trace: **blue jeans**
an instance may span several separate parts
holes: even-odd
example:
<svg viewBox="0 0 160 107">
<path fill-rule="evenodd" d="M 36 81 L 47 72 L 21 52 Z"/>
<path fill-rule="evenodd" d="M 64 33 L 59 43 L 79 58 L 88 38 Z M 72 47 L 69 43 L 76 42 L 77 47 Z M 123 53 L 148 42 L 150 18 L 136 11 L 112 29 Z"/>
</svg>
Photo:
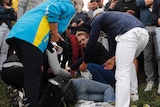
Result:
<svg viewBox="0 0 160 107">
<path fill-rule="evenodd" d="M 93 76 L 93 80 L 106 84 L 109 84 L 114 85 L 115 83 L 114 70 L 105 70 L 103 65 L 96 64 L 92 63 L 88 63 L 88 67 L 87 68 Z"/>
<path fill-rule="evenodd" d="M 101 83 L 96 81 L 83 78 L 80 78 L 76 79 L 72 79 L 73 86 L 74 86 L 77 92 L 77 94 L 78 100 L 82 99 L 80 100 L 96 101 L 112 102 L 115 102 L 115 99 L 114 88 L 109 85 Z"/>
</svg>

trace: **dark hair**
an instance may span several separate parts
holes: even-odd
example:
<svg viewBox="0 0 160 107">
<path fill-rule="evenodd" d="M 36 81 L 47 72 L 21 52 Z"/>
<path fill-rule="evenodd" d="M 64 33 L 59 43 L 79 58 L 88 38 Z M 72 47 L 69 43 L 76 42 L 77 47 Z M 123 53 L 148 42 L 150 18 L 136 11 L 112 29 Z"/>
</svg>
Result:
<svg viewBox="0 0 160 107">
<path fill-rule="evenodd" d="M 10 0 L 8 4 L 6 5 L 11 6 L 12 4 L 12 0 Z M 0 5 L 2 5 L 3 7 L 4 3 L 3 5 L 3 0 L 0 0 Z"/>
<path fill-rule="evenodd" d="M 100 2 L 100 0 L 90 0 L 90 2 Z"/>
</svg>

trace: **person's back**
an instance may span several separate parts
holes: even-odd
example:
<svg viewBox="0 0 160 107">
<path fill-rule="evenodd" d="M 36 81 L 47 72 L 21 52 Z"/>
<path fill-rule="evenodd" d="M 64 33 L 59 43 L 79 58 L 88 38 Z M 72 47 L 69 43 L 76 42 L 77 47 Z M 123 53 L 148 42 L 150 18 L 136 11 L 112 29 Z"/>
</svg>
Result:
<svg viewBox="0 0 160 107">
<path fill-rule="evenodd" d="M 89 45 L 91 46 L 95 46 L 96 39 L 98 38 L 100 31 L 100 29 L 109 36 L 110 39 L 115 42 L 115 37 L 118 35 L 123 34 L 132 29 L 132 28 L 139 27 L 144 28 L 144 27 L 143 23 L 136 18 L 132 15 L 126 13 L 115 11 L 107 11 L 109 12 L 102 13 L 95 18 L 92 23 L 92 32 L 90 32 L 90 35 L 94 35 L 89 37 L 94 41 L 92 42 L 89 41 L 89 42 L 87 46 Z M 88 52 L 93 54 L 94 50 L 92 47 L 90 50 L 86 49 L 86 53 L 88 54 Z M 85 59 L 87 63 L 88 57 L 87 59 L 88 55 Z M 113 47 L 115 48 L 117 47 Z M 116 49 L 112 49 L 114 50 Z M 114 52 L 113 54 L 115 54 Z"/>
<path fill-rule="evenodd" d="M 88 63 L 87 57 L 91 55 L 93 51 L 94 53 L 95 43 L 99 36 L 99 34 L 101 30 L 105 32 L 108 36 L 112 38 L 112 40 L 115 40 L 117 44 L 116 43 L 115 55 L 104 63 L 104 69 L 108 70 L 113 69 L 114 65 L 116 64 L 115 78 L 116 80 L 116 103 L 115 107 L 129 107 L 130 103 L 131 89 L 135 88 L 135 84 L 133 84 L 131 79 L 137 77 L 136 70 L 133 61 L 136 57 L 138 57 L 147 44 L 149 39 L 149 35 L 142 22 L 132 15 L 123 12 L 119 12 L 113 11 L 111 12 L 107 11 L 109 12 L 102 13 L 95 17 L 92 23 L 89 40 L 87 44 L 84 58 L 84 62 L 80 65 L 80 70 L 83 71 L 86 69 L 87 61 Z"/>
</svg>

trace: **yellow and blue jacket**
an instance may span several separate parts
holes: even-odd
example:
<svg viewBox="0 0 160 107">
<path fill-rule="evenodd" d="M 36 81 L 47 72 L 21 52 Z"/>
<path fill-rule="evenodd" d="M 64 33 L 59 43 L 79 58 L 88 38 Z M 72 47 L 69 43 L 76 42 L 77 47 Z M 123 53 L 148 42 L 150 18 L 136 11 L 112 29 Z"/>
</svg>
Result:
<svg viewBox="0 0 160 107">
<path fill-rule="evenodd" d="M 8 44 L 9 42 L 7 41 L 11 39 L 13 38 L 17 38 L 25 41 L 33 45 L 39 49 L 43 52 L 44 52 L 47 47 L 48 42 L 49 40 L 50 28 L 49 23 L 57 23 L 58 25 L 58 33 L 60 34 L 64 32 L 67 28 L 71 20 L 74 16 L 76 13 L 76 11 L 73 4 L 70 0 L 49 0 L 30 10 L 23 15 L 15 24 L 12 28 L 6 40 Z"/>
</svg>

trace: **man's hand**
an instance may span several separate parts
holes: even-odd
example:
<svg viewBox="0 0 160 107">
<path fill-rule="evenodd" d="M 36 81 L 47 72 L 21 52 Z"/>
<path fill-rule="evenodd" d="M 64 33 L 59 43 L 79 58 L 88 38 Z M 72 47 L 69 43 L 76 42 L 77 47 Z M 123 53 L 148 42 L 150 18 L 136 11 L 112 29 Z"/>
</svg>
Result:
<svg viewBox="0 0 160 107">
<path fill-rule="evenodd" d="M 111 3 L 109 7 L 110 9 L 114 10 L 116 3 L 117 5 L 118 0 L 111 0 Z"/>
<path fill-rule="evenodd" d="M 64 41 L 64 40 L 59 33 L 55 33 L 57 34 L 51 34 L 51 39 L 49 39 L 53 42 Z"/>
<path fill-rule="evenodd" d="M 160 18 L 158 18 L 158 24 L 160 27 Z"/>
<path fill-rule="evenodd" d="M 79 69 L 81 72 L 85 72 L 87 68 L 87 63 L 83 62 L 82 63 L 79 68 Z"/>
<path fill-rule="evenodd" d="M 126 13 L 133 15 L 135 15 L 135 11 L 133 10 L 127 10 Z"/>
<path fill-rule="evenodd" d="M 113 57 L 107 60 L 103 65 L 104 65 L 104 69 L 108 70 L 112 70 L 114 68 L 115 62 L 115 56 L 113 56 Z"/>
<path fill-rule="evenodd" d="M 87 70 L 82 72 L 80 71 L 82 77 L 88 79 L 92 79 L 93 76 L 92 75 L 88 69 L 85 69 Z"/>
</svg>

